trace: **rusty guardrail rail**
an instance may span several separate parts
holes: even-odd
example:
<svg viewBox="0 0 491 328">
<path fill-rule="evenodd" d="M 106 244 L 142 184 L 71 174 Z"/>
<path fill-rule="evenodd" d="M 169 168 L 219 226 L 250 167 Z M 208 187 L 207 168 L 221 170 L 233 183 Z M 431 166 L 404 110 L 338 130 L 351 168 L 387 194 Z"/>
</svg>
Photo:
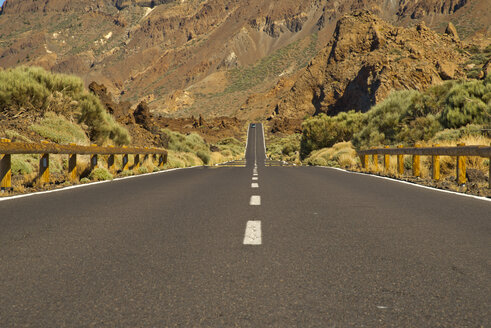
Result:
<svg viewBox="0 0 491 328">
<path fill-rule="evenodd" d="M 8 139 L 1 138 L 0 141 L 0 186 L 1 190 L 12 190 L 11 177 L 12 177 L 11 164 L 11 156 L 17 154 L 40 154 L 38 181 L 41 184 L 49 183 L 50 178 L 49 169 L 49 154 L 65 154 L 69 155 L 68 166 L 68 180 L 73 182 L 78 180 L 77 167 L 77 155 L 90 155 L 90 169 L 92 170 L 98 167 L 98 155 L 108 155 L 107 164 L 107 169 L 112 173 L 116 172 L 115 165 L 115 155 L 122 155 L 122 171 L 127 170 L 129 163 L 128 155 L 135 155 L 133 168 L 138 168 L 140 164 L 140 156 L 143 155 L 143 162 L 147 161 L 150 155 L 155 159 L 158 159 L 158 166 L 161 167 L 167 162 L 167 151 L 158 148 L 118 147 L 104 147 L 95 145 L 87 146 L 83 146 L 75 144 L 63 145 L 48 142 L 36 143 L 24 143 L 12 142 Z"/>
<path fill-rule="evenodd" d="M 420 156 L 432 156 L 432 178 L 435 180 L 440 180 L 440 156 L 449 156 L 456 157 L 456 174 L 458 185 L 466 183 L 466 167 L 467 157 L 472 156 L 482 157 L 490 159 L 489 179 L 489 188 L 491 188 L 491 147 L 485 146 L 467 146 L 464 144 L 460 144 L 456 147 L 441 147 L 437 144 L 432 147 L 421 147 L 417 145 L 414 147 L 407 147 L 399 146 L 396 148 L 389 148 L 388 146 L 384 148 L 375 148 L 366 150 L 362 150 L 357 152 L 361 160 L 363 169 L 368 169 L 368 156 L 372 155 L 373 162 L 376 168 L 378 167 L 378 155 L 384 155 L 384 167 L 387 171 L 390 163 L 390 155 L 397 155 L 397 172 L 402 175 L 404 172 L 404 155 L 412 155 L 412 174 L 417 177 L 421 176 Z"/>
</svg>

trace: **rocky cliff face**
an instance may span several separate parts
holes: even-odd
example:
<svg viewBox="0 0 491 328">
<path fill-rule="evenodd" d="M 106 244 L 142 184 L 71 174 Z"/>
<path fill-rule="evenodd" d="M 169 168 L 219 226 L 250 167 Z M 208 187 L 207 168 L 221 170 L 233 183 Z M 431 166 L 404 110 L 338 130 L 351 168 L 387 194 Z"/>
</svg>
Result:
<svg viewBox="0 0 491 328">
<path fill-rule="evenodd" d="M 275 103 L 270 97 L 281 97 L 285 90 L 268 92 L 281 78 L 283 86 L 293 84 L 287 80 L 297 78 L 318 51 L 322 53 L 330 40 L 339 17 L 354 10 L 366 9 L 398 26 L 410 26 L 425 20 L 426 25 L 443 33 L 449 20 L 454 21 L 461 38 L 481 33 L 485 36 L 489 34 L 490 16 L 484 14 L 488 0 L 397 0 L 301 0 L 295 1 L 227 0 L 6 0 L 0 15 L 0 68 L 22 64 L 37 65 L 58 72 L 74 73 L 82 77 L 88 84 L 93 81 L 104 84 L 116 100 L 134 103 L 146 101 L 152 111 L 165 115 L 244 115 L 248 117 L 260 117 L 270 112 Z M 326 88 L 323 96 L 320 88 L 314 107 L 324 111 L 332 96 Z M 372 75 L 378 70 L 368 64 L 360 76 Z M 338 62 L 344 40 L 335 43 L 339 53 L 333 56 Z M 448 64 L 442 62 L 437 71 L 445 70 Z M 391 42 L 391 37 L 380 31 L 381 35 Z M 363 40 L 371 47 L 375 40 Z M 373 94 L 366 102 L 379 96 Z M 371 31 L 370 38 L 376 38 Z"/>
<path fill-rule="evenodd" d="M 452 36 L 438 34 L 428 29 L 423 22 L 410 29 L 393 26 L 365 11 L 343 17 L 338 23 L 332 41 L 319 54 L 300 77 L 291 90 L 278 105 L 275 114 L 292 118 L 297 118 L 322 112 L 332 114 L 348 110 L 365 111 L 385 98 L 392 89 L 415 89 L 422 90 L 433 84 L 443 80 L 465 77 L 461 68 L 467 58 L 463 53 L 461 43 Z"/>
<path fill-rule="evenodd" d="M 281 120 L 285 118 L 298 119 L 308 115 L 322 113 L 335 114 L 341 111 L 355 110 L 363 112 L 382 100 L 393 90 L 404 89 L 415 89 L 422 90 L 433 84 L 444 80 L 464 77 L 462 67 L 467 57 L 462 49 L 462 44 L 452 35 L 442 35 L 430 30 L 423 22 L 412 28 L 396 27 L 366 11 L 361 11 L 341 18 L 337 24 L 332 40 L 312 61 L 291 89 L 277 105 L 272 118 Z"/>
</svg>

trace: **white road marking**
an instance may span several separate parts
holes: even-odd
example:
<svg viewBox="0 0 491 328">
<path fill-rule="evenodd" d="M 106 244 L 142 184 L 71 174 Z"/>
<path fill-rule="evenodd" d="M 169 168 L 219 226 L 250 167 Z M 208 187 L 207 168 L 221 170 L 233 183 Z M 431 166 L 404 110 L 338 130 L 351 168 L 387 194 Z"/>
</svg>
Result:
<svg viewBox="0 0 491 328">
<path fill-rule="evenodd" d="M 174 171 L 185 170 L 197 168 L 201 168 L 203 166 L 201 165 L 194 166 L 185 168 L 177 168 L 162 170 L 157 172 L 153 172 L 144 174 L 140 174 L 132 176 L 122 177 L 111 180 L 100 181 L 83 184 L 75 185 L 61 188 L 31 193 L 23 194 L 12 196 L 0 197 L 0 202 L 5 201 L 22 198 L 30 197 L 38 195 L 53 193 L 60 192 L 73 189 L 83 188 L 100 184 L 109 183 L 121 180 L 133 179 L 142 177 L 152 175 L 167 173 Z"/>
<path fill-rule="evenodd" d="M 265 126 L 261 124 L 262 130 L 263 139 L 264 149 L 265 157 L 267 157 L 266 154 L 267 154 L 265 140 L 264 127 Z"/>
<path fill-rule="evenodd" d="M 437 192 L 447 193 L 456 195 L 464 197 L 472 198 L 489 202 L 491 202 L 491 198 L 484 197 L 461 193 L 448 190 L 439 189 L 432 187 L 422 185 L 401 180 L 395 179 L 389 177 L 379 176 L 367 173 L 350 171 L 339 168 L 328 167 L 324 166 L 319 166 L 317 167 L 330 169 L 339 171 L 344 172 L 349 174 L 369 176 L 370 177 L 381 179 L 404 184 L 419 188 L 430 190 Z"/>
<path fill-rule="evenodd" d="M 261 245 L 262 243 L 261 221 L 248 221 L 246 227 L 243 243 L 245 245 Z"/>
<path fill-rule="evenodd" d="M 252 197 L 251 195 L 250 204 L 252 206 L 257 206 L 261 205 L 261 197 L 258 195 L 253 195 Z"/>
<path fill-rule="evenodd" d="M 252 177 L 252 179 L 253 181 L 257 181 L 258 179 L 258 177 Z"/>
<path fill-rule="evenodd" d="M 252 183 L 251 186 L 251 188 L 259 188 L 259 187 L 258 183 Z"/>
</svg>

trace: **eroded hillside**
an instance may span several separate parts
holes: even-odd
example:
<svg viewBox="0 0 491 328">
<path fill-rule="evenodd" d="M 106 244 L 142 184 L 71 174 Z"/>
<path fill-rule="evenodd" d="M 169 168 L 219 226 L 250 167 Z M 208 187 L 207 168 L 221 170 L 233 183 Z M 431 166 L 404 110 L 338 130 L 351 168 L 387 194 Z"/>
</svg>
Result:
<svg viewBox="0 0 491 328">
<path fill-rule="evenodd" d="M 365 10 L 345 16 L 339 20 L 332 40 L 312 61 L 293 86 L 283 97 L 276 107 L 271 118 L 284 125 L 285 118 L 295 121 L 301 120 L 304 116 L 321 113 L 336 114 L 342 111 L 354 110 L 364 112 L 387 97 L 392 90 L 409 89 L 423 90 L 432 85 L 446 80 L 464 78 L 463 66 L 468 58 L 457 35 L 452 35 L 449 28 L 449 34 L 442 35 L 430 30 L 423 22 L 412 28 L 395 27 Z"/>
<path fill-rule="evenodd" d="M 94 81 L 105 85 L 117 101 L 128 101 L 133 104 L 146 101 L 154 113 L 169 116 L 218 116 L 225 115 L 246 118 L 264 118 L 271 113 L 279 99 L 290 93 L 291 86 L 311 60 L 319 51 L 322 56 L 340 17 L 354 10 L 366 9 L 398 26 L 414 25 L 424 20 L 428 27 L 443 32 L 449 21 L 453 21 L 461 38 L 482 40 L 489 36 L 490 17 L 486 0 L 468 1 L 464 0 L 398 1 L 387 0 L 341 1 L 326 0 L 274 1 L 189 0 L 185 1 L 101 0 L 6 0 L 0 16 L 0 67 L 8 67 L 20 64 L 37 65 L 56 72 L 74 73 L 82 77 L 87 85 Z"/>
</svg>

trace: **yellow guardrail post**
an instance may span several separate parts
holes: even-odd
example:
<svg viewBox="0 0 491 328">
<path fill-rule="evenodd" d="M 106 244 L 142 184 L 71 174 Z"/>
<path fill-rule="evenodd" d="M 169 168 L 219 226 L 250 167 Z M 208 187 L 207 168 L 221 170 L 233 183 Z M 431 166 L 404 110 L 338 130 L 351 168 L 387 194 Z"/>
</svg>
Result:
<svg viewBox="0 0 491 328">
<path fill-rule="evenodd" d="M 389 170 L 390 160 L 390 155 L 386 154 L 384 154 L 384 167 L 385 171 L 388 171 Z M 387 149 L 390 147 L 388 146 L 383 147 Z"/>
<path fill-rule="evenodd" d="M 69 181 L 74 182 L 75 182 L 78 180 L 77 171 L 77 154 L 69 154 L 68 169 L 68 175 Z M 70 143 L 70 146 L 76 146 L 76 144 L 74 143 Z"/>
<path fill-rule="evenodd" d="M 157 154 L 152 154 L 151 159 L 152 159 L 152 163 L 153 165 L 158 167 L 159 165 L 158 161 L 158 157 Z M 154 164 L 157 163 L 157 165 Z"/>
<path fill-rule="evenodd" d="M 457 182 L 460 186 L 461 185 L 466 183 L 466 156 L 457 156 L 456 165 L 456 170 Z M 460 147 L 465 146 L 465 143 L 460 143 L 456 146 Z"/>
<path fill-rule="evenodd" d="M 148 161 L 149 157 L 149 154 L 147 153 L 148 154 L 144 154 L 143 161 L 143 163 L 141 164 L 146 165 L 144 164 Z M 148 150 L 149 149 L 148 147 L 144 147 L 144 149 Z"/>
<path fill-rule="evenodd" d="M 134 160 L 133 169 L 138 169 L 140 166 L 140 156 L 139 154 L 135 154 L 134 156 Z"/>
<path fill-rule="evenodd" d="M 123 154 L 122 159 L 122 171 L 124 171 L 128 170 L 129 160 L 128 154 Z M 123 148 L 127 148 L 127 146 L 123 146 Z"/>
<path fill-rule="evenodd" d="M 9 154 L 0 154 L 0 187 L 1 191 L 5 191 L 10 190 L 12 189 L 11 176 L 12 178 L 11 163 L 11 155 Z M 1 137 L 0 142 L 11 142 L 11 139 L 2 138 Z"/>
<path fill-rule="evenodd" d="M 413 176 L 418 177 L 420 177 L 421 173 L 420 164 L 420 155 L 413 155 L 413 161 L 412 166 L 413 172 Z M 416 148 L 420 148 L 420 145 L 415 144 L 417 145 L 413 146 Z"/>
<path fill-rule="evenodd" d="M 397 154 L 397 170 L 400 176 L 404 174 L 404 156 L 403 154 L 399 154 L 398 156 Z M 403 148 L 403 145 L 399 145 L 396 147 L 400 149 Z"/>
<path fill-rule="evenodd" d="M 368 156 L 366 155 L 360 155 L 360 157 L 359 155 L 360 159 L 362 167 L 362 168 L 366 170 L 368 166 Z"/>
<path fill-rule="evenodd" d="M 432 158 L 432 179 L 436 181 L 439 181 L 440 179 L 440 156 L 438 155 L 433 155 Z M 434 147 L 438 147 L 441 145 L 437 144 L 435 145 L 432 146 Z"/>
<path fill-rule="evenodd" d="M 160 155 L 159 158 L 159 165 L 158 163 L 159 168 L 163 168 L 167 158 L 167 155 Z"/>
<path fill-rule="evenodd" d="M 39 184 L 42 185 L 46 184 L 50 182 L 49 161 L 49 153 L 45 153 L 40 156 L 39 171 Z M 41 143 L 46 144 L 50 142 L 42 140 Z"/>
<path fill-rule="evenodd" d="M 375 172 L 376 171 L 378 171 L 378 153 L 377 155 L 376 153 L 372 155 L 372 160 Z M 373 150 L 376 147 L 372 147 Z"/>
</svg>

